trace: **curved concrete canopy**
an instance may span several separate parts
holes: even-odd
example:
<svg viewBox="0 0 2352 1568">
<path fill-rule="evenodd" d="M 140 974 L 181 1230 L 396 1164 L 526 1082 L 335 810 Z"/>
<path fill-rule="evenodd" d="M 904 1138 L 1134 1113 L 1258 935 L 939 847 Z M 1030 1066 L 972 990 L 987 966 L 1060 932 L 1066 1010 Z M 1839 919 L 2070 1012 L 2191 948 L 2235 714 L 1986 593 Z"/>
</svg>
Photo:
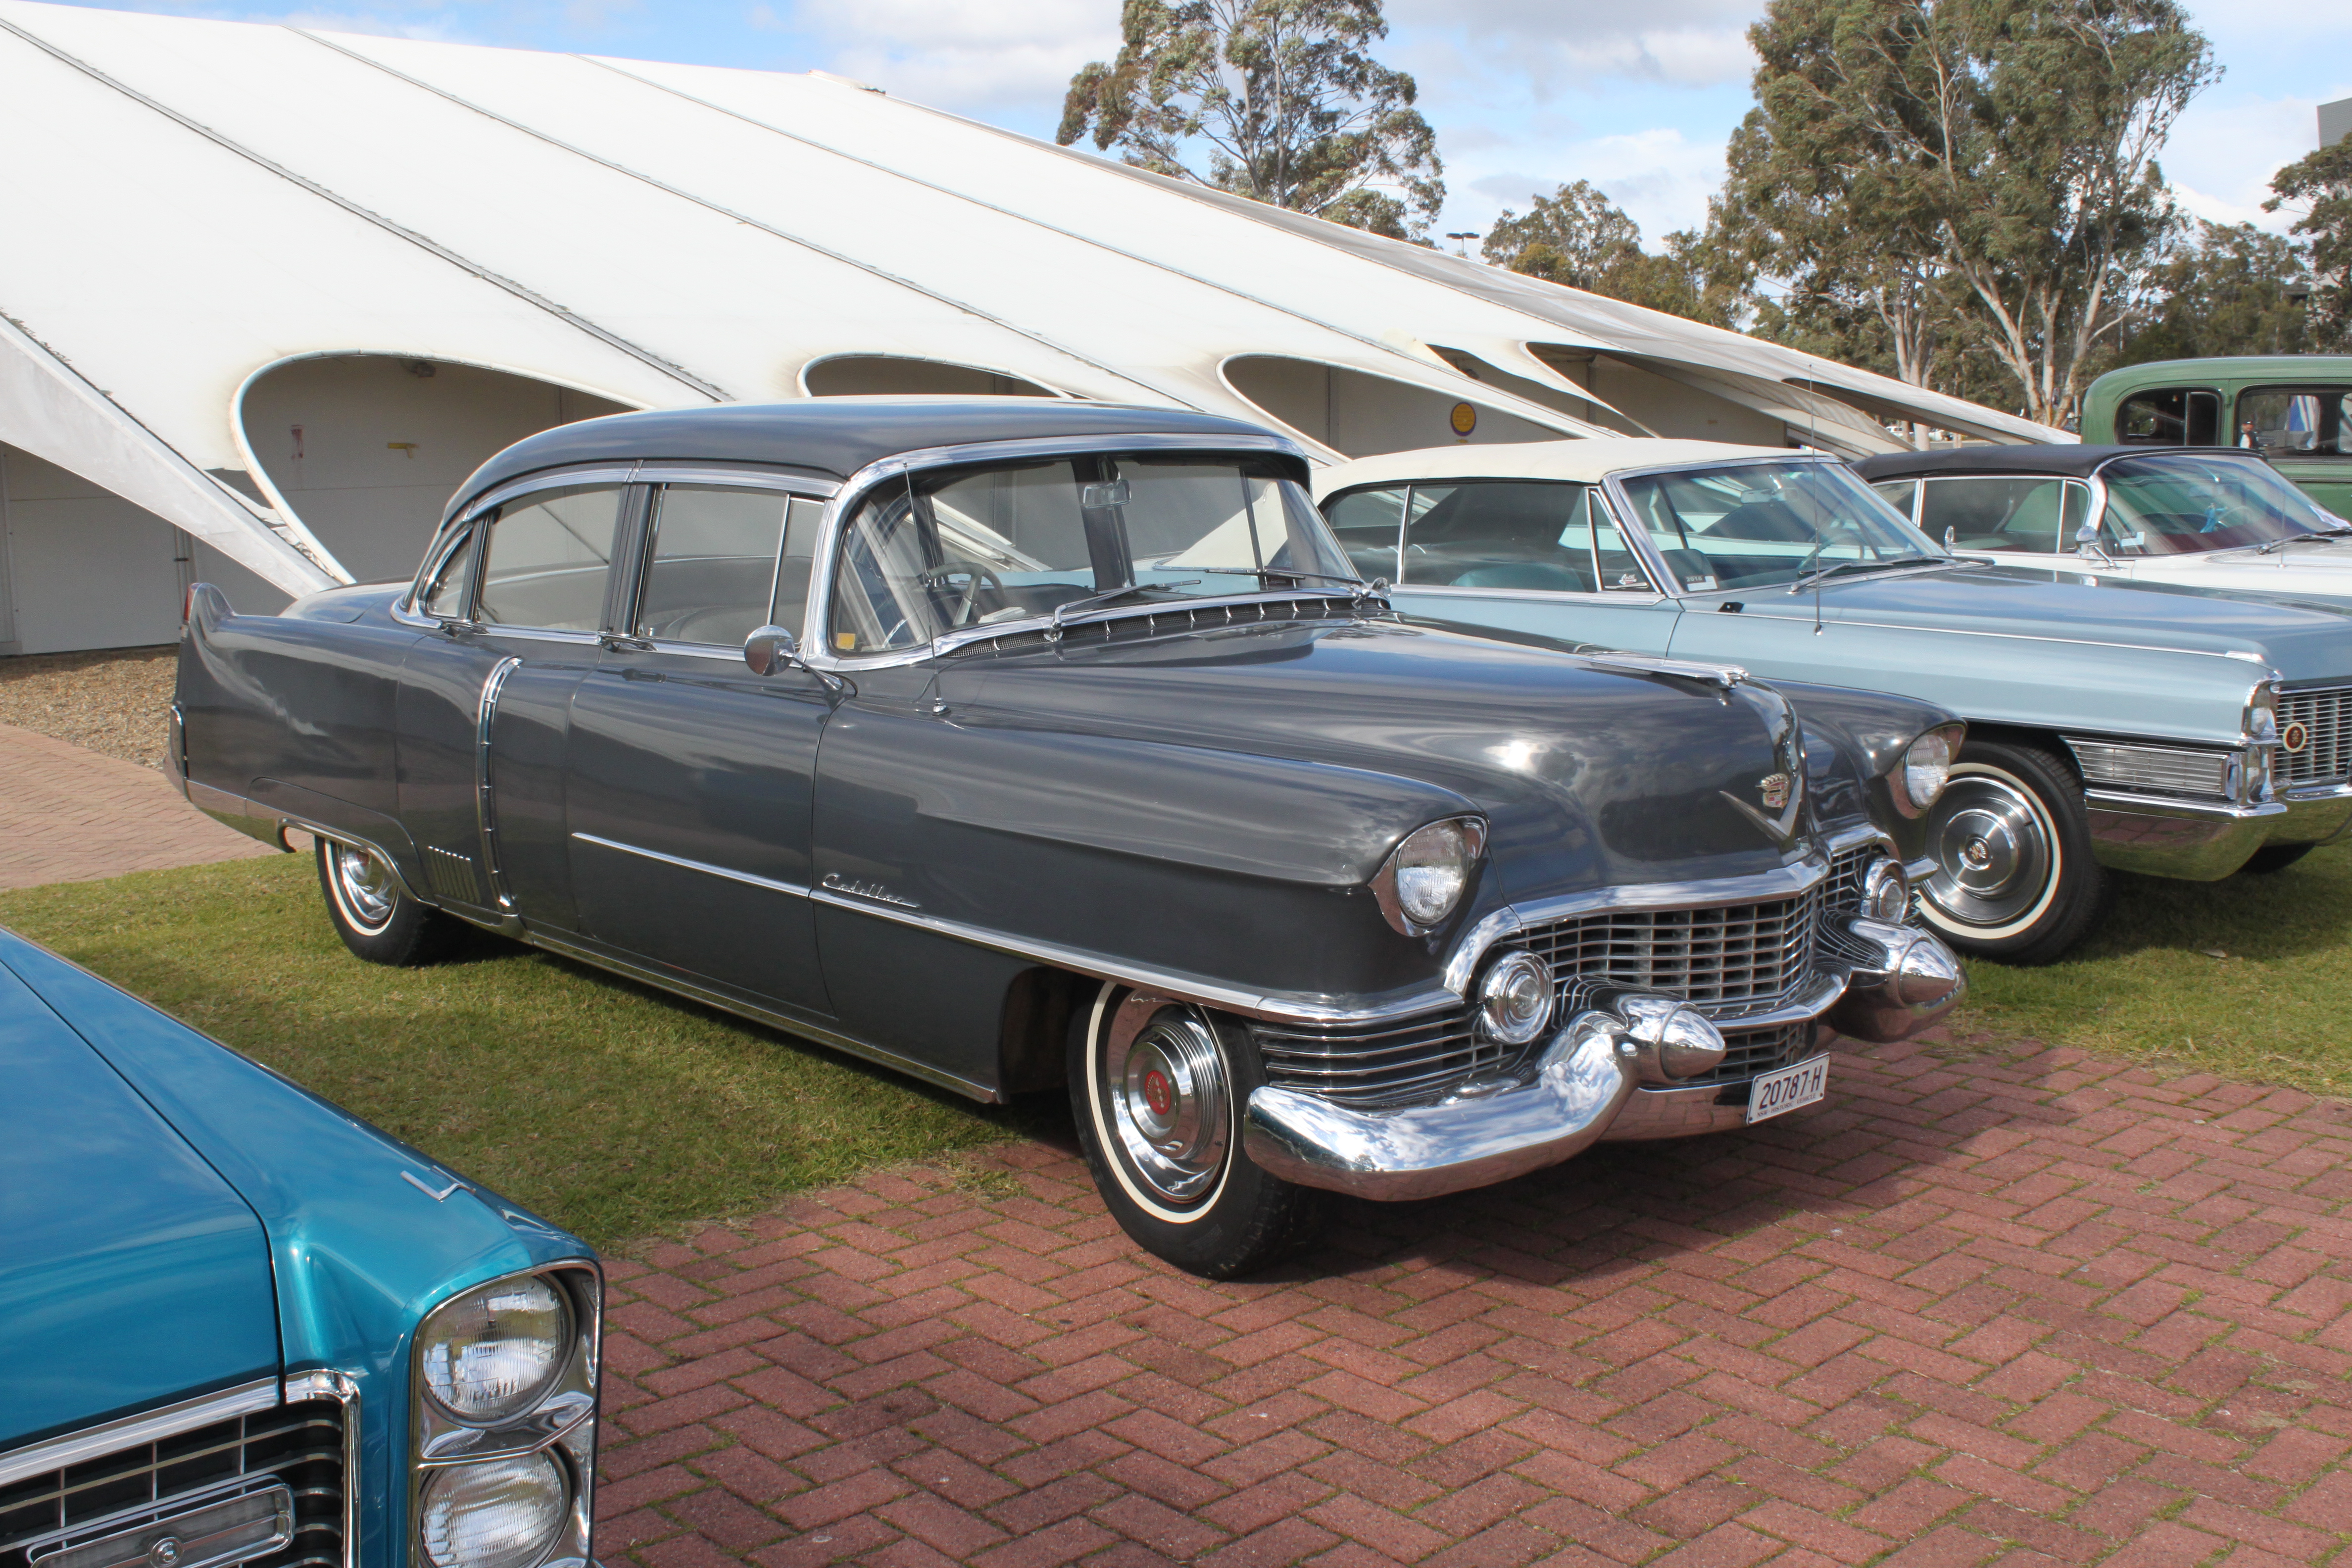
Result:
<svg viewBox="0 0 2352 1568">
<path fill-rule="evenodd" d="M 292 512 L 291 494 L 249 500 L 237 395 L 263 368 L 308 355 L 365 354 L 488 367 L 642 408 L 798 396 L 848 374 L 902 374 L 919 362 L 969 368 L 1069 395 L 1268 417 L 1228 376 L 1244 360 L 1309 366 L 1351 393 L 1399 388 L 1379 417 L 1302 429 L 1326 459 L 1363 454 L 1329 437 L 1434 446 L 1455 438 L 1437 413 L 1466 401 L 1482 410 L 1479 438 L 1585 437 L 1662 426 L 1654 408 L 1619 411 L 1606 375 L 1561 374 L 1560 352 L 1742 410 L 1758 426 L 1856 454 L 1896 446 L 1879 419 L 1906 417 L 1985 439 L 2063 440 L 2063 433 L 1746 338 L 1170 181 L 908 103 L 836 79 L 536 53 L 0 0 L 0 143 L 10 147 L 12 198 L 42 243 L 0 247 L 1 436 L 190 531 L 290 593 L 349 574 Z"/>
</svg>

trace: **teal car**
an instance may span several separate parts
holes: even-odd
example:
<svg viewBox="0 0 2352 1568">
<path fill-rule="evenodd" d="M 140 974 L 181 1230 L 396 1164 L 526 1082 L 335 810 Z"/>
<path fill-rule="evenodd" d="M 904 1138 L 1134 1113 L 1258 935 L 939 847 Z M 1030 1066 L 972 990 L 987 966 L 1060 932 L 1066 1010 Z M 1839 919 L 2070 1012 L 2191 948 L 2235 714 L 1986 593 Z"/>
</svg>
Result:
<svg viewBox="0 0 2352 1568">
<path fill-rule="evenodd" d="M 2235 447 L 2258 452 L 2318 503 L 2338 516 L 2352 516 L 2352 354 L 2235 357 L 2158 362 L 2124 367 L 2098 377 L 2085 394 L 2080 428 L 2084 444 L 2141 447 Z"/>
<path fill-rule="evenodd" d="M 2090 931 L 2108 900 L 2110 868 L 2197 880 L 2282 869 L 2352 824 L 2352 619 L 2333 610 L 2188 590 L 2121 585 L 2088 574 L 2020 570 L 1956 556 L 1888 506 L 1849 467 L 1822 454 L 1688 441 L 1619 438 L 1440 448 L 1367 458 L 1322 470 L 1316 497 L 1360 572 L 1390 580 L 1392 604 L 1410 616 L 1506 637 L 1739 667 L 1759 678 L 1890 691 L 1937 704 L 1968 720 L 1967 736 L 1926 826 L 1934 869 L 1919 889 L 1921 916 L 1962 951 L 2021 963 L 2053 961 Z"/>
<path fill-rule="evenodd" d="M 590 1568 L 602 1273 L 587 1245 L 31 942 L 0 931 L 0 1566 L 29 1568 Z"/>
</svg>

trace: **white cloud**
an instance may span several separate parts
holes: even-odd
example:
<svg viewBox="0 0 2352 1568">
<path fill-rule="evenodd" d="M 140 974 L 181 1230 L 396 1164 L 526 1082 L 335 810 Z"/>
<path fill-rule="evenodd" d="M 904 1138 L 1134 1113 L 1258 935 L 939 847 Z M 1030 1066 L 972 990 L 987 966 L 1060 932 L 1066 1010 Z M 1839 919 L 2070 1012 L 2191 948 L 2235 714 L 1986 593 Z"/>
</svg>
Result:
<svg viewBox="0 0 2352 1568">
<path fill-rule="evenodd" d="M 1118 47 L 1117 7 L 1106 0 L 1029 0 L 1018 6 L 975 4 L 968 0 L 800 0 L 786 8 L 782 24 L 813 34 L 835 47 L 826 67 L 918 101 L 969 111 L 1049 113 L 1056 109 L 1073 74 L 1090 60 L 1109 58 Z M 775 10 L 762 5 L 766 25 L 780 25 Z"/>
<path fill-rule="evenodd" d="M 1460 159 L 1448 170 L 1454 199 L 1448 204 L 1446 228 L 1486 227 L 1507 208 L 1525 213 L 1533 195 L 1549 195 L 1560 184 L 1589 179 L 1641 226 L 1645 245 L 1655 250 L 1667 232 L 1704 225 L 1706 198 L 1718 188 L 1723 175 L 1723 144 L 1688 139 L 1677 129 L 1654 129 L 1538 146 L 1521 145 L 1501 151 L 1494 159 Z M 1548 171 L 1538 175 L 1523 172 L 1531 167 Z"/>
<path fill-rule="evenodd" d="M 2261 210 L 2273 173 L 2307 154 L 2316 147 L 2316 98 L 2291 97 L 2216 100 L 2210 94 L 2192 103 L 2177 123 L 2159 163 L 2187 211 L 2217 224 L 2246 222 L 2283 234 L 2294 220 L 2293 213 L 2265 214 Z"/>
<path fill-rule="evenodd" d="M 1754 58 L 1745 41 L 1745 28 L 1762 15 L 1758 0 L 1661 0 L 1632 6 L 1620 0 L 1393 0 L 1388 10 L 1401 40 L 1419 35 L 1464 40 L 1453 52 L 1465 69 L 1479 76 L 1524 76 L 1542 95 L 1576 82 L 1602 78 L 1703 88 L 1742 80 L 1753 70 Z"/>
</svg>

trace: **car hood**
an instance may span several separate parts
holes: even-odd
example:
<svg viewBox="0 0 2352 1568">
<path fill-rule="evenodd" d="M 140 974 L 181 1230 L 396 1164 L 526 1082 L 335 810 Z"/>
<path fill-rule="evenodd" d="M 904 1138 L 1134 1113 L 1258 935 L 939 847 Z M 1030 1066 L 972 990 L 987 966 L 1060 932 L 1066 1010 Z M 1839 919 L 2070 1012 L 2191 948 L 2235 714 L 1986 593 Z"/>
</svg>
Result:
<svg viewBox="0 0 2352 1568">
<path fill-rule="evenodd" d="M 1805 852 L 1802 843 L 1784 844 L 1735 801 L 1769 817 L 1764 780 L 1788 768 L 1795 734 L 1789 706 L 1769 689 L 1627 670 L 1574 656 L 1383 620 L 1260 626 L 960 658 L 942 670 L 937 694 L 962 723 L 1043 729 L 1324 765 L 1333 769 L 1328 795 L 1374 802 L 1390 795 L 1423 813 L 1405 830 L 1461 800 L 1487 816 L 1494 834 L 1489 858 L 1502 883 L 1486 893 L 1513 900 L 1584 887 L 1754 874 L 1783 866 Z M 1399 826 L 1366 806 L 1360 833 L 1332 836 L 1333 863 L 1316 868 L 1320 881 L 1360 881 L 1377 869 Z M 1223 847 L 1271 865 L 1301 854 L 1282 823 L 1222 823 Z"/>
<path fill-rule="evenodd" d="M 1822 614 L 1852 622 L 2055 640 L 2088 641 L 2223 655 L 2252 655 L 2290 679 L 2352 673 L 2352 627 L 2334 610 L 2245 598 L 2166 584 L 2108 580 L 2086 584 L 2074 573 L 2000 566 L 1834 580 L 1822 584 Z M 1776 587 L 1749 593 L 1748 611 L 1811 616 L 1812 596 Z"/>
<path fill-rule="evenodd" d="M 0 1101 L 0 1451 L 114 1416 L 276 1375 L 280 1363 L 271 1267 L 263 1226 L 245 1200 L 94 1050 L 7 967 L 0 964 L 0 1058 L 8 1063 L 8 1093 Z"/>
</svg>

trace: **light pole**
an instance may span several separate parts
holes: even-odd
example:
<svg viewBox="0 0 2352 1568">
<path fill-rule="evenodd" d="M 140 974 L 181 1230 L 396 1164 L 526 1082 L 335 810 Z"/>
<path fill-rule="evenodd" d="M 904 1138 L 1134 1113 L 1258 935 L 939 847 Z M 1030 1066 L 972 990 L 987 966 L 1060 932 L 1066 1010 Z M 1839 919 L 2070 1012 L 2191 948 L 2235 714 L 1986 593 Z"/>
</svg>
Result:
<svg viewBox="0 0 2352 1568">
<path fill-rule="evenodd" d="M 1466 241 L 1479 237 L 1476 231 L 1448 232 L 1444 237 L 1457 242 L 1457 256 L 1466 259 Z"/>
</svg>

